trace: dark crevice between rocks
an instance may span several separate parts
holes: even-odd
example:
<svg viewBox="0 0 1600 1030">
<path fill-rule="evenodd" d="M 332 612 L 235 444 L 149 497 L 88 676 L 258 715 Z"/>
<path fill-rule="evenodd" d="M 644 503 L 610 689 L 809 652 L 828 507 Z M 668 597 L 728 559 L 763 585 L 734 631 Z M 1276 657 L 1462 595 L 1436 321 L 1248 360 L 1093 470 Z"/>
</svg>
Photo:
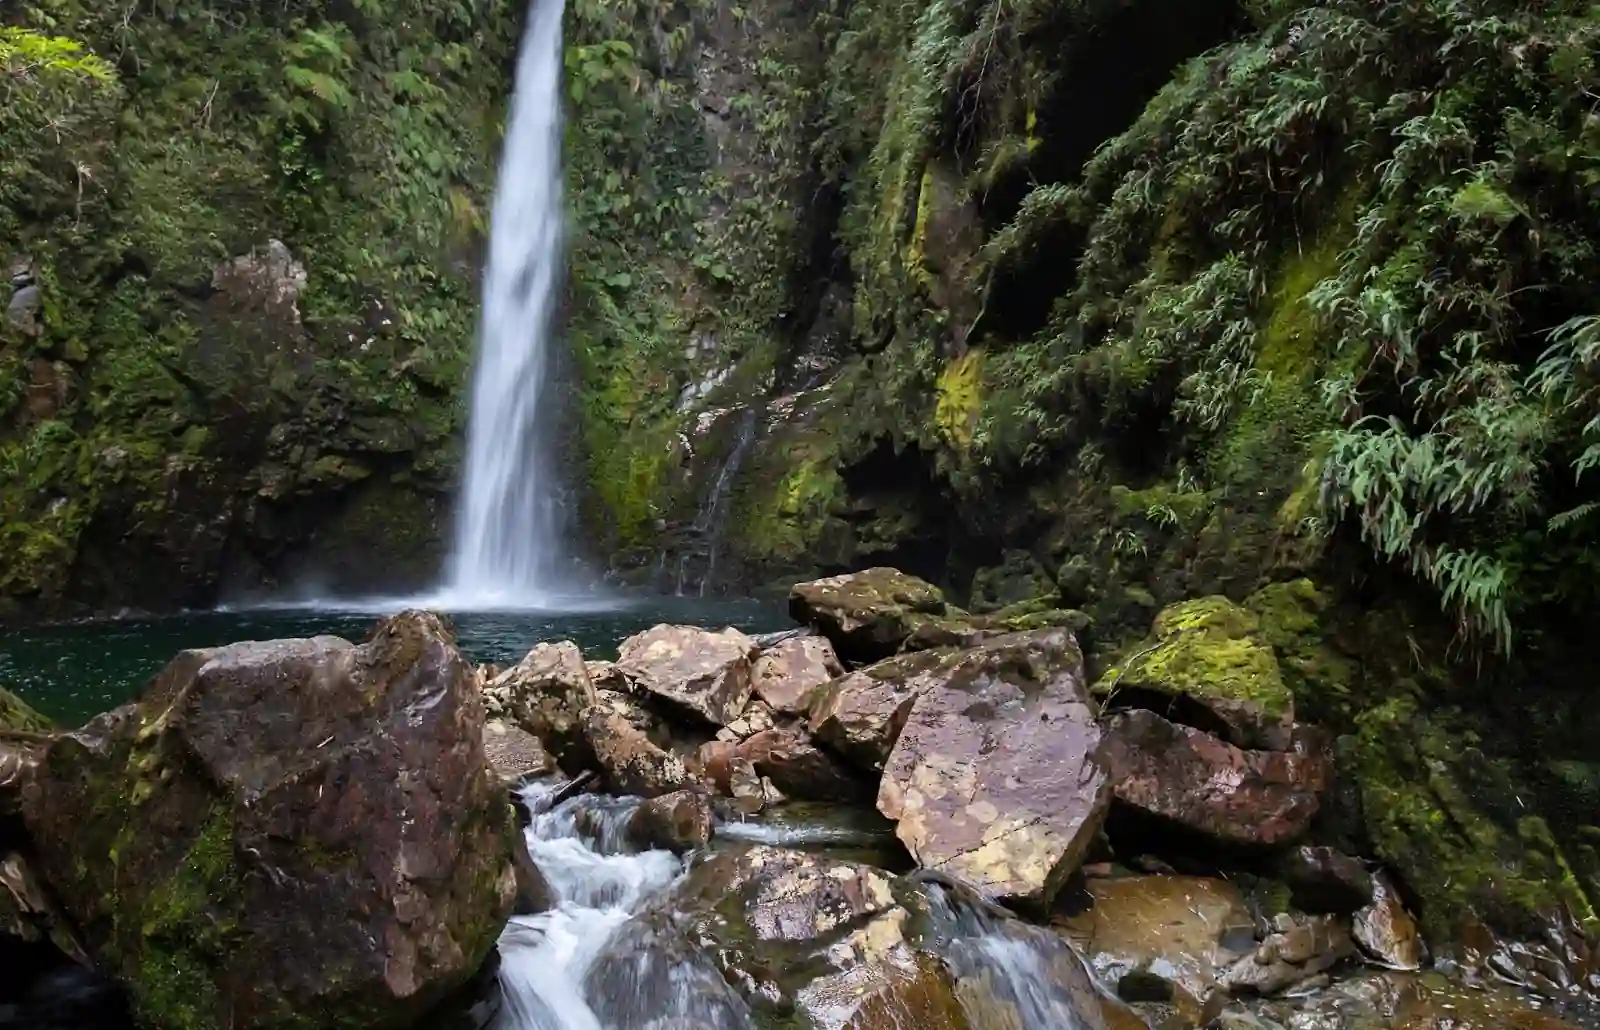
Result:
<svg viewBox="0 0 1600 1030">
<path fill-rule="evenodd" d="M 77 964 L 49 942 L 29 942 L 0 934 L 0 1024 L 0 1030 L 129 1030 L 134 1026 L 127 995 L 112 982 Z"/>
<path fill-rule="evenodd" d="M 1173 694 L 1146 688 L 1116 686 L 1106 700 L 1103 707 L 1106 712 L 1146 709 L 1154 712 L 1173 723 L 1193 728 L 1225 740 L 1229 738 L 1231 731 L 1229 725 L 1206 706 L 1186 694 Z"/>
<path fill-rule="evenodd" d="M 1290 844 L 1258 845 L 1226 842 L 1165 818 L 1119 802 L 1114 802 L 1107 817 L 1105 831 L 1118 862 L 1126 864 L 1143 856 L 1152 856 L 1167 864 L 1177 873 L 1195 876 L 1220 876 L 1230 872 L 1242 872 L 1255 876 L 1271 876 L 1277 868 L 1279 857 Z"/>
</svg>

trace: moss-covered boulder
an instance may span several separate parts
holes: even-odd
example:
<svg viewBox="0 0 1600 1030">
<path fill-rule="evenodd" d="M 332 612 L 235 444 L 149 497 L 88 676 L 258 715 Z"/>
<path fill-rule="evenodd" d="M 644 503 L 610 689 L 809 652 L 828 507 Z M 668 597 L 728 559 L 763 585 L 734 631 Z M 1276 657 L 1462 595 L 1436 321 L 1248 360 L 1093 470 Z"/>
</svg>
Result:
<svg viewBox="0 0 1600 1030">
<path fill-rule="evenodd" d="M 1481 749 L 1474 733 L 1455 726 L 1448 710 L 1424 711 L 1413 698 L 1399 697 L 1369 709 L 1358 718 L 1356 733 L 1340 740 L 1339 772 L 1359 785 L 1364 822 L 1376 855 L 1398 872 L 1419 901 L 1424 928 L 1434 941 L 1459 940 L 1463 928 L 1478 919 L 1495 931 L 1525 940 L 1544 937 L 1551 926 L 1579 925 L 1592 939 L 1600 935 L 1600 884 L 1578 875 L 1542 817 L 1528 809 L 1511 768 Z"/>
<path fill-rule="evenodd" d="M 1294 723 L 1294 698 L 1283 677 L 1273 648 L 1261 632 L 1261 620 L 1252 612 L 1219 595 L 1186 601 L 1166 607 L 1156 618 L 1151 636 L 1103 676 L 1094 689 L 1098 696 L 1124 704 L 1163 709 L 1174 719 L 1217 733 L 1238 747 L 1288 750 Z"/>
<path fill-rule="evenodd" d="M 930 583 L 892 568 L 879 567 L 795 585 L 788 596 L 790 616 L 827 636 L 841 658 L 850 663 L 872 662 L 892 656 L 918 628 L 946 615 L 960 612 L 947 603 L 942 592 Z"/>
<path fill-rule="evenodd" d="M 382 621 L 363 646 L 332 637 L 245 643 L 180 653 L 137 700 L 52 743 L 24 796 L 24 811 L 44 875 L 79 928 L 98 967 L 125 983 L 142 1024 L 173 1030 L 304 1027 L 307 1019 L 353 1029 L 407 1027 L 481 968 L 513 904 L 512 811 L 483 754 L 483 712 L 472 673 L 444 623 L 429 613 L 409 612 Z"/>
<path fill-rule="evenodd" d="M 50 732 L 54 727 L 50 720 L 14 693 L 4 688 L 0 688 L 0 732 L 13 731 L 40 733 Z"/>
</svg>

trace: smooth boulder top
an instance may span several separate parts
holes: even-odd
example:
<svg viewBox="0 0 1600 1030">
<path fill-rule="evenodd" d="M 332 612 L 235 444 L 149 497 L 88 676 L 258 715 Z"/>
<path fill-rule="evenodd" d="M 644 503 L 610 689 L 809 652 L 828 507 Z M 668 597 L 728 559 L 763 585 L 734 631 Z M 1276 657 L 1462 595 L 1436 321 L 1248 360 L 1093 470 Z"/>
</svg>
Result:
<svg viewBox="0 0 1600 1030">
<path fill-rule="evenodd" d="M 1095 710 L 1083 678 L 1082 656 L 1071 633 L 1061 628 L 1008 635 L 942 659 L 933 671 L 922 674 L 928 683 L 914 701 L 883 772 L 878 798 L 880 812 L 898 822 L 897 833 L 921 866 L 960 877 L 991 896 L 1047 907 L 1066 879 L 1081 862 L 1110 805 L 1111 787 Z"/>
<path fill-rule="evenodd" d="M 24 795 L 24 810 L 42 872 L 80 930 L 99 968 L 126 984 L 141 1023 L 190 1029 L 301 1027 L 307 1011 L 348 1029 L 409 1026 L 482 967 L 511 909 L 517 887 L 512 865 L 513 815 L 484 751 L 484 714 L 473 671 L 439 617 L 415 610 L 384 619 L 361 647 L 334 637 L 245 643 L 180 653 L 136 701 L 54 741 Z"/>
</svg>

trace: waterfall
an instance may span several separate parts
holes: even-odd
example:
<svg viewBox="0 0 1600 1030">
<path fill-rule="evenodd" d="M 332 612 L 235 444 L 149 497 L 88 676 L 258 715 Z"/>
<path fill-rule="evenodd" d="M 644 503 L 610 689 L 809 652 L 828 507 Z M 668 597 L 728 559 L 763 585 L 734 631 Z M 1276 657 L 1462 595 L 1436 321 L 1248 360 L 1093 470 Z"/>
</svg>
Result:
<svg viewBox="0 0 1600 1030">
<path fill-rule="evenodd" d="M 458 507 L 449 593 L 472 605 L 547 606 L 559 584 L 562 555 L 560 506 L 539 408 L 546 381 L 554 302 L 562 264 L 563 230 L 561 145 L 562 23 L 564 0 L 532 0 L 517 66 L 513 98 L 494 202 L 469 421 L 465 474 Z"/>
</svg>

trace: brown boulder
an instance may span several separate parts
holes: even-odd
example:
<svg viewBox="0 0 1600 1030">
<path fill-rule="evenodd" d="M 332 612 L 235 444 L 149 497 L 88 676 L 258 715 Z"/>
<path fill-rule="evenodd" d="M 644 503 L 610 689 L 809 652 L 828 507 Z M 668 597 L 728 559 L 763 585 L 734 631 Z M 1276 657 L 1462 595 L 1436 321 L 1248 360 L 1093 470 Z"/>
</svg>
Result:
<svg viewBox="0 0 1600 1030">
<path fill-rule="evenodd" d="M 514 901 L 513 813 L 486 760 L 482 737 L 484 714 L 471 671 L 439 617 L 414 610 L 383 620 L 361 647 L 333 637 L 246 643 L 180 653 L 136 701 L 54 741 L 24 794 L 24 811 L 43 871 L 101 969 L 125 982 L 142 1023 L 159 1026 L 259 1028 L 302 1027 L 307 1014 L 352 1028 L 409 1026 L 479 969 L 493 948 Z"/>
<path fill-rule="evenodd" d="M 896 905 L 890 875 L 869 866 L 839 860 L 823 855 L 757 844 L 737 851 L 720 853 L 692 873 L 684 894 L 718 902 L 730 896 L 738 896 L 738 906 L 723 906 L 724 910 L 736 913 L 743 926 L 734 928 L 737 935 L 751 941 L 828 941 L 837 930 L 872 915 L 888 911 Z"/>
<path fill-rule="evenodd" d="M 721 727 L 739 717 L 752 693 L 751 671 L 756 645 L 748 636 L 732 628 L 713 632 L 699 627 L 659 625 L 623 641 L 617 666 L 635 688 L 657 695 L 690 710 Z"/>
<path fill-rule="evenodd" d="M 878 795 L 878 810 L 898 823 L 897 834 L 921 866 L 957 876 L 994 896 L 1046 905 L 1081 860 L 1099 828 L 1110 800 L 1110 784 L 1101 751 L 1101 730 L 1083 678 L 1082 656 L 1070 632 L 1058 629 L 1008 635 L 947 658 L 927 677 L 934 682 L 917 698 L 885 768 Z"/>
<path fill-rule="evenodd" d="M 614 662 L 599 660 L 585 661 L 586 670 L 592 684 L 596 690 L 608 690 L 626 693 L 630 688 L 627 678 Z"/>
<path fill-rule="evenodd" d="M 946 649 L 905 655 L 879 662 L 828 683 L 814 692 L 808 709 L 808 726 L 813 736 L 860 769 L 874 773 L 882 771 L 916 699 L 944 679 L 944 663 L 955 661 L 962 652 Z"/>
<path fill-rule="evenodd" d="M 514 666 L 500 673 L 484 687 L 485 701 L 491 716 L 513 722 L 540 739 L 561 763 L 574 770 L 589 765 L 582 729 L 583 712 L 596 701 L 596 692 L 591 682 L 580 650 L 570 641 L 537 644 Z"/>
<path fill-rule="evenodd" d="M 705 794 L 696 791 L 682 790 L 647 800 L 639 805 L 627 823 L 627 836 L 637 846 L 648 849 L 661 848 L 681 854 L 706 845 L 710 840 L 713 824 L 712 812 Z"/>
<path fill-rule="evenodd" d="M 1372 902 L 1353 916 L 1353 935 L 1362 950 L 1389 968 L 1400 970 L 1415 970 L 1420 968 L 1425 957 L 1424 945 L 1416 920 L 1406 909 L 1393 883 L 1384 872 L 1380 871 L 1372 876 Z"/>
<path fill-rule="evenodd" d="M 802 800 L 847 802 L 861 800 L 871 795 L 871 785 L 854 776 L 830 755 L 818 748 L 797 728 L 783 727 L 760 732 L 737 745 L 733 754 L 749 761 L 760 775 L 767 778 L 782 794 Z"/>
<path fill-rule="evenodd" d="M 1245 751 L 1191 727 L 1176 725 L 1145 709 L 1113 714 L 1107 725 L 1107 754 L 1116 801 L 1232 844 L 1271 845 L 1289 842 L 1306 833 L 1331 776 L 1328 758 L 1317 752 Z"/>
<path fill-rule="evenodd" d="M 914 953 L 902 945 L 883 954 L 812 981 L 797 992 L 795 1007 L 819 1030 L 895 1030 L 903 1027 L 918 1030 L 973 1030 L 956 994 L 954 981 L 948 970 L 930 955 Z"/>
<path fill-rule="evenodd" d="M 547 752 L 539 739 L 520 726 L 494 719 L 486 724 L 484 730 L 484 745 L 485 753 L 491 767 L 504 783 L 511 785 L 532 777 L 551 775 L 558 771 L 554 758 Z"/>
<path fill-rule="evenodd" d="M 606 783 L 606 789 L 613 793 L 646 797 L 656 797 L 702 783 L 682 757 L 659 746 L 649 738 L 647 717 L 624 697 L 607 692 L 583 715 L 585 740 Z"/>
<path fill-rule="evenodd" d="M 1229 968 L 1255 948 L 1254 923 L 1239 891 L 1226 881 L 1193 877 L 1162 875 L 1091 879 L 1085 885 L 1092 904 L 1084 911 L 1060 922 L 1103 984 L 1113 990 L 1126 990 L 1124 980 L 1163 980 L 1169 984 L 1170 1001 L 1181 1009 L 1196 1014 L 1213 995 Z"/>
<path fill-rule="evenodd" d="M 890 568 L 881 567 L 796 585 L 789 594 L 789 613 L 799 623 L 817 630 L 830 640 L 840 657 L 851 663 L 873 662 L 893 655 L 921 625 L 953 611 L 937 588 L 922 580 Z"/>
<path fill-rule="evenodd" d="M 755 693 L 776 712 L 797 713 L 805 710 L 813 692 L 824 683 L 844 674 L 844 669 L 826 637 L 807 635 L 788 638 L 762 650 L 755 662 L 753 672 Z"/>
<path fill-rule="evenodd" d="M 1232 991 L 1273 995 L 1332 967 L 1355 951 L 1348 921 L 1336 916 L 1294 916 L 1281 912 L 1275 919 L 1273 930 L 1251 954 L 1239 960 L 1227 973 L 1224 982 Z"/>
</svg>

